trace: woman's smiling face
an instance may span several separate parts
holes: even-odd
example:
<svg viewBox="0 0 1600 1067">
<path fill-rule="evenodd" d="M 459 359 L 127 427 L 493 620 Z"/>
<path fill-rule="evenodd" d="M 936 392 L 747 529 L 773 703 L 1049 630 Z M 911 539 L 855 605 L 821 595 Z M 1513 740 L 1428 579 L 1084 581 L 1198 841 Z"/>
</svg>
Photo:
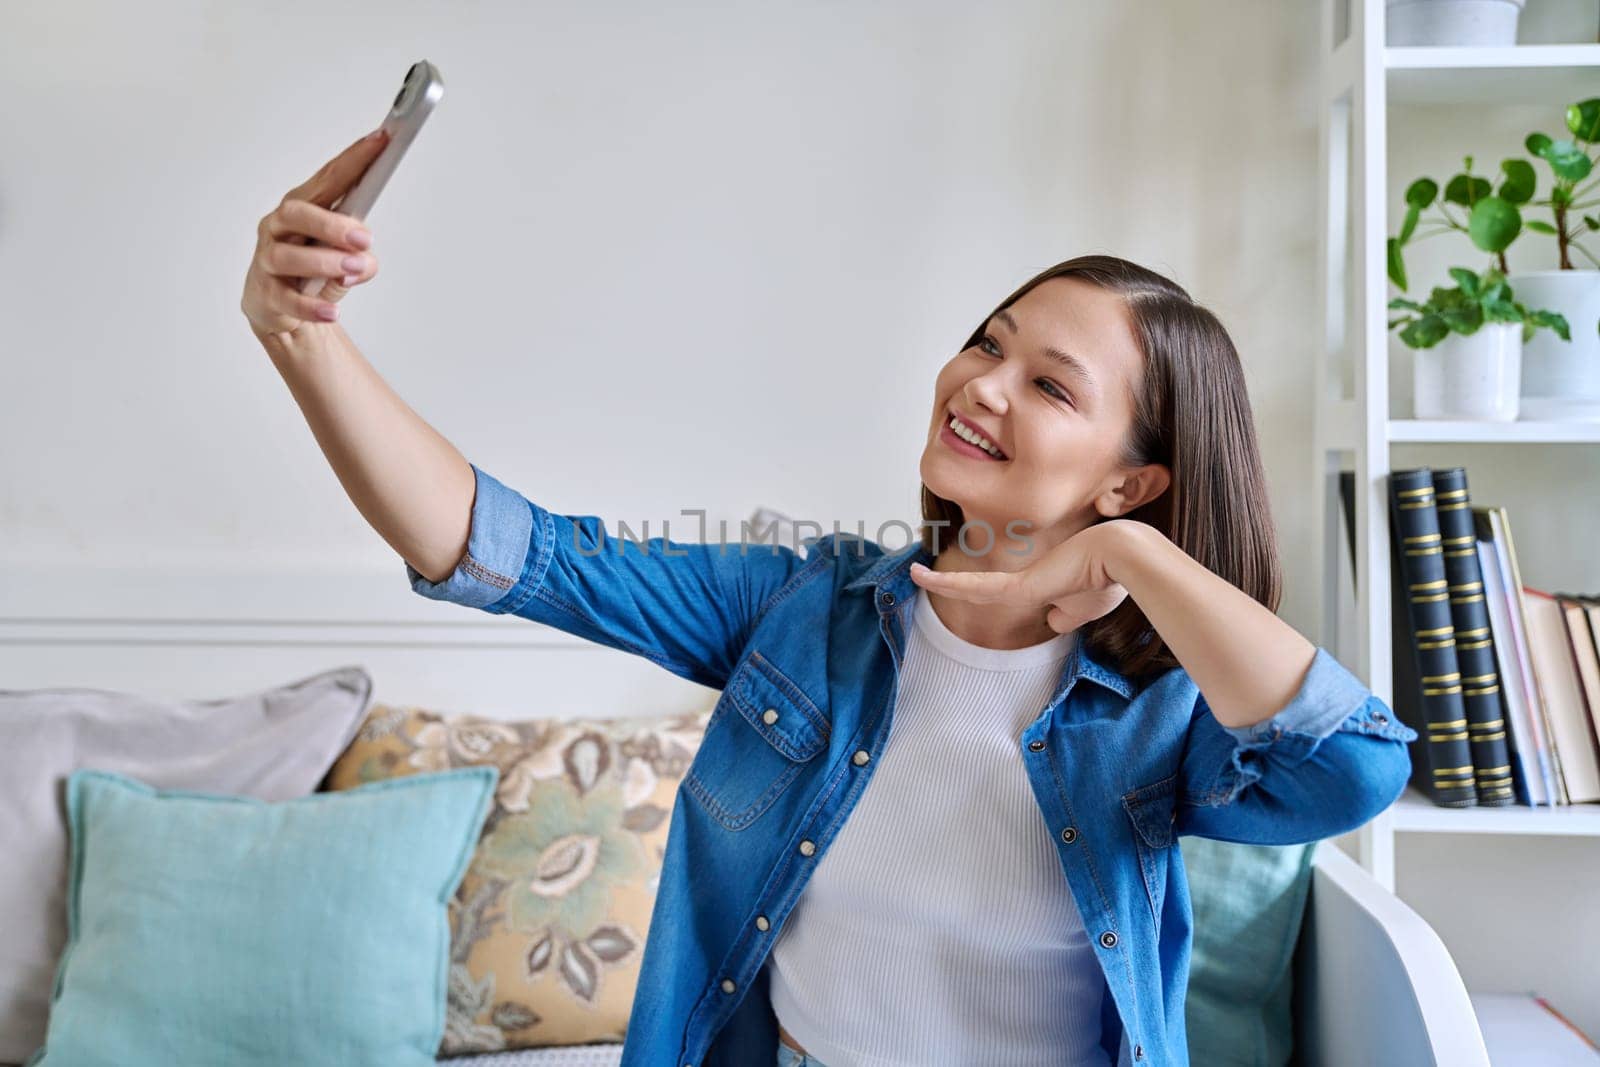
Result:
<svg viewBox="0 0 1600 1067">
<path fill-rule="evenodd" d="M 967 522 L 986 521 L 1004 547 L 1007 522 L 1027 520 L 1013 529 L 1040 549 L 1056 544 L 1103 517 L 1121 515 L 1144 501 L 1124 498 L 1124 480 L 1135 471 L 1121 466 L 1121 447 L 1131 427 L 1136 386 L 1144 361 L 1121 296 L 1076 278 L 1064 275 L 1041 282 L 989 320 L 978 343 L 955 355 L 938 373 L 928 441 L 919 466 L 922 482 L 935 494 L 961 506 Z M 999 449 L 1004 458 L 994 458 L 962 442 L 951 428 L 952 414 Z M 969 532 L 966 545 L 974 553 L 989 548 L 987 533 L 980 527 Z M 956 530 L 940 531 L 939 545 L 955 544 Z M 1142 486 L 1145 499 L 1157 494 Z"/>
</svg>

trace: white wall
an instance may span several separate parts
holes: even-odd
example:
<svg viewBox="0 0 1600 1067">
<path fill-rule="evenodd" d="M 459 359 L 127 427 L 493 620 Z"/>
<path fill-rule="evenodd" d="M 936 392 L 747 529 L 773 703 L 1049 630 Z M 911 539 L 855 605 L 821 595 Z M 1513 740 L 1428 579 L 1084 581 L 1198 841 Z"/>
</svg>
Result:
<svg viewBox="0 0 1600 1067">
<path fill-rule="evenodd" d="M 383 270 L 342 303 L 345 327 L 401 396 L 485 470 L 554 509 L 659 526 L 689 507 L 736 524 L 759 503 L 843 527 L 917 518 L 917 466 L 936 370 L 998 299 L 1042 267 L 1087 251 L 1113 252 L 1169 273 L 1221 316 L 1245 357 L 1287 570 L 1282 616 L 1304 631 L 1314 625 L 1316 564 L 1309 556 L 1311 356 L 1316 339 L 1316 4 L 1263 2 L 703 3 L 209 4 L 12 1 L 0 17 L 0 145 L 0 570 L 190 568 L 272 580 L 319 570 L 404 580 L 402 563 L 352 508 L 237 307 L 258 219 L 327 158 L 378 122 L 409 63 L 427 57 L 444 72 L 446 96 L 370 220 Z M 1465 838 L 1400 847 L 1401 890 L 1432 893 L 1423 909 L 1454 947 L 1493 921 L 1441 864 L 1546 865 L 1541 877 L 1558 886 L 1573 852 Z M 1557 1005 L 1599 1029 L 1578 964 L 1597 955 L 1591 912 L 1585 945 L 1526 921 L 1507 934 L 1521 964 L 1511 978 L 1480 952 L 1459 952 L 1477 989 L 1539 985 L 1530 943 L 1560 971 Z M 1518 526 L 1530 582 L 1594 589 L 1600 581 L 1577 549 L 1595 519 L 1569 498 L 1579 538 Z M 1470 455 L 1475 488 L 1517 505 L 1515 468 L 1482 471 Z M 1593 484 L 1593 452 L 1545 453 L 1575 484 Z M 1580 878 L 1536 912 L 1582 915 Z M 1511 908 L 1515 887 L 1496 885 L 1496 907 Z M 1416 161 L 1393 144 L 1397 173 Z"/>
<path fill-rule="evenodd" d="M 1313 334 L 1314 15 L 1309 5 L 1012 2 L 993 4 L 345 4 L 27 3 L 9 8 L 0 49 L 12 90 L 0 111 L 0 298 L 8 355 L 0 415 L 0 564 L 378 569 L 403 582 L 402 564 L 351 506 L 237 307 L 258 219 L 325 160 L 378 122 L 409 63 L 426 56 L 442 70 L 447 94 L 371 217 L 382 273 L 342 303 L 343 322 L 369 359 L 409 403 L 485 470 L 553 508 L 653 524 L 700 506 L 733 528 L 760 503 L 826 523 L 917 521 L 917 467 L 936 371 L 999 298 L 1044 266 L 1087 251 L 1113 252 L 1172 274 L 1227 322 L 1247 362 L 1290 572 L 1284 617 L 1310 625 L 1305 370 Z"/>
</svg>

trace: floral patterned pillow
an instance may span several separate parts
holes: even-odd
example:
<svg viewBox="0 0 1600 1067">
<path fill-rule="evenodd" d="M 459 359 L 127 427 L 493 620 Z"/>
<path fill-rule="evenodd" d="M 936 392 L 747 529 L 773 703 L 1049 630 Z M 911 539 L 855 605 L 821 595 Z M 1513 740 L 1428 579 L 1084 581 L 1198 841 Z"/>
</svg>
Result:
<svg viewBox="0 0 1600 1067">
<path fill-rule="evenodd" d="M 676 790 L 704 734 L 712 707 L 686 715 L 631 718 L 509 721 L 374 703 L 356 738 L 334 764 L 323 786 L 340 790 L 381 779 L 471 765 L 496 765 L 500 784 L 469 869 L 450 905 L 451 947 L 446 1030 L 438 1053 L 447 1056 L 509 1049 L 622 1041 L 634 996 Z"/>
</svg>

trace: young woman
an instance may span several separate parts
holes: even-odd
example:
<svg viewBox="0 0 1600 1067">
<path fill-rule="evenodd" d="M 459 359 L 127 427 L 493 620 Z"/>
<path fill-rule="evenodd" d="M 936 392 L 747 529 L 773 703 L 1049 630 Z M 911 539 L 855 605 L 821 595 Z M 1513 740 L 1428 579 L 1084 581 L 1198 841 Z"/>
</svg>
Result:
<svg viewBox="0 0 1600 1067">
<path fill-rule="evenodd" d="M 1385 809 L 1405 787 L 1410 732 L 1350 672 L 1275 616 L 1281 576 L 1240 360 L 1222 325 L 1171 281 L 1119 258 L 1089 255 L 1048 268 L 1005 298 L 938 372 L 922 458 L 922 536 L 899 551 L 838 531 L 797 548 L 610 538 L 599 517 L 554 514 L 469 463 L 390 391 L 323 309 L 377 272 L 365 229 L 329 209 L 382 146 L 364 140 L 334 159 L 263 219 L 241 306 L 355 505 L 402 558 L 417 593 L 496 613 L 513 613 L 645 658 L 722 693 L 677 797 L 622 1061 L 634 1065 L 1174 1065 L 1187 1063 L 1184 1008 L 1192 917 L 1177 836 L 1289 845 L 1346 833 Z M 293 283 L 310 275 L 334 280 L 318 300 L 304 298 Z"/>
</svg>

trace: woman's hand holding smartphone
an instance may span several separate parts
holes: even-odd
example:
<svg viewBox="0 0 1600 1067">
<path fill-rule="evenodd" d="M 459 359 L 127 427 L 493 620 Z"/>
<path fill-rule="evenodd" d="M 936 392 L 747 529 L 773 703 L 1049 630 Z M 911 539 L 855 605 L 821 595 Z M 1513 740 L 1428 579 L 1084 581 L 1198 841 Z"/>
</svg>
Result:
<svg viewBox="0 0 1600 1067">
<path fill-rule="evenodd" d="M 377 259 L 371 251 L 372 233 L 357 220 L 331 209 L 387 144 L 387 133 L 380 129 L 349 146 L 306 181 L 288 192 L 278 206 L 258 222 L 256 250 L 245 280 L 241 308 L 257 334 L 291 332 L 305 322 L 328 322 L 337 320 L 337 301 L 352 287 L 377 275 Z M 301 282 L 307 278 L 331 279 L 317 297 L 301 292 Z"/>
<path fill-rule="evenodd" d="M 332 308 L 349 287 L 373 277 L 378 268 L 363 221 L 408 143 L 442 89 L 437 70 L 424 61 L 412 66 L 376 140 L 358 140 L 294 190 L 259 224 L 256 251 L 246 279 L 242 307 L 257 338 L 283 380 L 334 473 L 364 520 L 421 575 L 440 580 L 454 571 L 465 554 L 475 490 L 475 474 L 466 457 L 394 392 L 346 333 L 317 318 L 318 308 Z M 347 254 L 364 257 L 354 273 L 342 263 Z M 321 293 L 304 292 L 309 286 L 325 287 Z"/>
<path fill-rule="evenodd" d="M 286 194 L 279 206 L 259 221 L 255 254 L 245 280 L 241 308 L 258 337 L 292 332 L 307 322 L 333 322 L 338 318 L 337 302 L 354 286 L 377 275 L 377 259 L 371 251 L 372 233 L 362 223 L 444 90 L 438 69 L 425 60 L 411 65 L 382 125 L 326 163 L 312 177 Z"/>
</svg>

